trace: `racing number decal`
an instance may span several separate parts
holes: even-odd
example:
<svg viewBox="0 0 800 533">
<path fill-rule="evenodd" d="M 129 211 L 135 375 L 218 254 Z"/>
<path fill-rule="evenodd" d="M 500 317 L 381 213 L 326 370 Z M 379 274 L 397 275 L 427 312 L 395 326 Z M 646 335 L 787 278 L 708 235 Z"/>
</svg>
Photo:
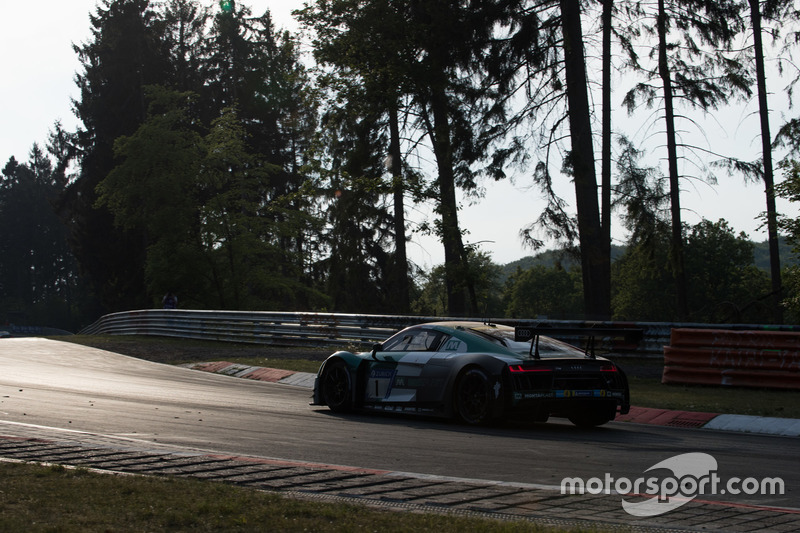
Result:
<svg viewBox="0 0 800 533">
<path fill-rule="evenodd" d="M 382 400 L 388 398 L 391 393 L 391 387 L 396 371 L 395 369 L 390 369 L 372 368 L 367 381 L 366 394 L 367 400 Z"/>
</svg>

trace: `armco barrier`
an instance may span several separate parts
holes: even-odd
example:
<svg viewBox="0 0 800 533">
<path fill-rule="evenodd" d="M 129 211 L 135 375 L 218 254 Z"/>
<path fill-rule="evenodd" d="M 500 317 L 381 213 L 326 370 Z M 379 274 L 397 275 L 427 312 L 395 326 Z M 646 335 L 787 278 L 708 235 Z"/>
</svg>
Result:
<svg viewBox="0 0 800 533">
<path fill-rule="evenodd" d="M 715 329 L 699 329 L 677 328 L 672 330 L 670 345 L 664 348 L 664 370 L 661 382 L 796 389 L 800 388 L 800 333 L 783 331 L 735 331 Z"/>
<path fill-rule="evenodd" d="M 372 344 L 382 341 L 398 330 L 418 323 L 459 319 L 440 317 L 342 314 L 338 313 L 213 311 L 209 310 L 171 310 L 152 309 L 107 314 L 79 333 L 83 334 L 148 335 L 288 346 L 354 346 L 366 349 Z M 619 337 L 596 338 L 597 353 L 607 353 L 624 357 L 646 357 L 660 360 L 664 355 L 664 348 L 670 341 L 671 330 L 676 327 L 691 329 L 710 327 L 706 324 L 563 321 L 540 319 L 478 319 L 486 321 L 511 325 L 539 326 L 546 325 L 563 328 L 592 327 L 605 328 L 642 329 L 642 339 L 637 343 L 626 342 Z M 764 327 L 755 325 L 727 325 L 713 327 L 734 330 L 752 330 Z M 560 339 L 581 347 L 583 339 L 559 334 Z M 782 329 L 793 330 L 796 326 L 781 326 Z"/>
<path fill-rule="evenodd" d="M 402 317 L 386 317 L 312 313 L 217 311 L 186 310 L 142 310 L 107 314 L 79 334 L 146 335 L 289 346 L 317 346 L 349 344 L 370 344 L 382 341 L 396 331 L 412 323 Z"/>
<path fill-rule="evenodd" d="M 383 341 L 398 330 L 418 323 L 464 319 L 440 317 L 379 315 L 361 315 L 330 313 L 257 312 L 186 310 L 163 310 L 157 309 L 122 312 L 105 315 L 93 324 L 83 329 L 79 334 L 148 335 L 289 346 L 302 346 L 353 345 L 364 348 Z M 664 345 L 669 338 L 670 324 L 654 324 L 640 325 L 629 323 L 501 319 L 475 319 L 489 322 L 516 325 L 549 325 L 553 327 L 636 328 L 643 329 L 643 338 L 637 343 L 626 342 L 621 335 L 596 339 L 596 348 L 599 353 L 661 357 Z M 553 335 L 579 346 L 585 341 L 578 337 L 566 335 Z"/>
</svg>

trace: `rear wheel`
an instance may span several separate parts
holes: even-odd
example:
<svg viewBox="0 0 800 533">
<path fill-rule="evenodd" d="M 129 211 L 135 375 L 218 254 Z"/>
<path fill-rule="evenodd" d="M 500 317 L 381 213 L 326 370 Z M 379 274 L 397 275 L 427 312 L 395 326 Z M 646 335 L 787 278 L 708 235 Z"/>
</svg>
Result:
<svg viewBox="0 0 800 533">
<path fill-rule="evenodd" d="M 352 407 L 352 390 L 350 373 L 343 361 L 336 361 L 327 366 L 323 373 L 321 387 L 321 398 L 323 403 L 327 405 L 333 412 L 344 412 L 349 411 Z"/>
<path fill-rule="evenodd" d="M 473 367 L 463 371 L 456 382 L 454 394 L 454 410 L 458 419 L 467 424 L 485 424 L 491 419 L 493 400 L 490 379 L 481 368 Z"/>
<path fill-rule="evenodd" d="M 600 409 L 602 410 L 589 411 L 571 414 L 568 418 L 573 424 L 579 427 L 588 428 L 602 425 L 614 419 L 615 412 L 607 409 Z"/>
</svg>

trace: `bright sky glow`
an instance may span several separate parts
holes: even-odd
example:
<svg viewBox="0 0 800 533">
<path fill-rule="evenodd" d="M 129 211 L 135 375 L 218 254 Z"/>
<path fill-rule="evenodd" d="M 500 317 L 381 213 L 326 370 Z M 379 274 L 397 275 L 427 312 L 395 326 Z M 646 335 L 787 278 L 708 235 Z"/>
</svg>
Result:
<svg viewBox="0 0 800 533">
<path fill-rule="evenodd" d="M 74 130 L 78 125 L 71 109 L 71 100 L 79 95 L 73 79 L 80 66 L 72 46 L 86 41 L 90 34 L 89 12 L 95 13 L 96 0 L 30 0 L 26 2 L 7 2 L 0 20 L 0 49 L 3 55 L 4 72 L 0 86 L 0 165 L 4 165 L 12 155 L 20 162 L 26 162 L 33 143 L 44 145 L 55 121 L 60 120 L 67 130 Z M 474 205 L 465 199 L 462 203 L 461 224 L 469 233 L 464 237 L 467 243 L 481 243 L 481 249 L 490 253 L 496 263 L 503 264 L 531 254 L 530 250 L 523 248 L 518 235 L 520 229 L 537 218 L 544 203 L 525 176 L 518 176 L 513 182 L 483 183 L 487 195 Z M 712 186 L 699 182 L 685 182 L 682 199 L 685 223 L 696 224 L 703 217 L 713 221 L 724 218 L 738 231 L 744 231 L 755 241 L 765 240 L 765 233 L 755 231 L 760 224 L 755 217 L 766 208 L 763 187 L 759 185 L 745 185 L 740 177 L 729 177 L 720 174 L 718 186 Z M 725 125 L 710 121 L 704 125 L 707 141 L 715 150 L 738 154 L 746 153 L 751 160 L 759 157 L 758 121 L 754 115 L 755 103 L 751 102 L 744 107 L 714 114 Z M 256 13 L 269 9 L 278 28 L 296 28 L 290 12 L 302 7 L 303 2 L 294 0 L 241 0 Z M 409 254 L 418 265 L 428 268 L 443 261 L 441 246 L 435 239 L 412 235 Z M 634 130 L 636 120 L 644 121 L 650 117 L 628 117 L 621 109 L 616 115 L 620 123 L 626 123 L 629 135 L 648 135 Z M 787 108 L 773 115 L 773 133 L 783 120 L 797 114 Z M 418 221 L 430 210 L 422 206 L 409 206 L 409 219 Z M 784 105 L 781 81 L 770 88 L 777 93 L 772 107 Z M 569 203 L 574 206 L 572 185 L 566 182 L 560 189 Z M 798 217 L 797 206 L 778 205 L 789 215 Z M 620 87 L 613 101 L 620 102 L 627 87 Z M 626 236 L 615 231 L 616 243 L 621 244 Z M 655 166 L 658 161 L 648 161 L 648 165 Z"/>
</svg>

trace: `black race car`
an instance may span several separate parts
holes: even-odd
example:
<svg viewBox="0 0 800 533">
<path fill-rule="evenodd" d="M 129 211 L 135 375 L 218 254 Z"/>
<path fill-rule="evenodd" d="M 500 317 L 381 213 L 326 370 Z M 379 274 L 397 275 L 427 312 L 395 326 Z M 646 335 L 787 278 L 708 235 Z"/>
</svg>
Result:
<svg viewBox="0 0 800 533">
<path fill-rule="evenodd" d="M 565 417 L 578 426 L 598 426 L 614 419 L 617 412 L 627 414 L 630 404 L 628 383 L 624 372 L 613 362 L 555 339 L 541 335 L 541 331 L 556 331 L 464 321 L 421 324 L 402 330 L 368 352 L 358 354 L 342 351 L 330 355 L 319 369 L 314 388 L 313 405 L 326 405 L 335 412 L 362 410 L 454 417 L 468 424 L 481 424 L 503 417 L 522 416 L 535 421 L 546 421 L 550 416 Z M 587 335 L 603 335 L 603 330 L 581 329 Z"/>
</svg>

